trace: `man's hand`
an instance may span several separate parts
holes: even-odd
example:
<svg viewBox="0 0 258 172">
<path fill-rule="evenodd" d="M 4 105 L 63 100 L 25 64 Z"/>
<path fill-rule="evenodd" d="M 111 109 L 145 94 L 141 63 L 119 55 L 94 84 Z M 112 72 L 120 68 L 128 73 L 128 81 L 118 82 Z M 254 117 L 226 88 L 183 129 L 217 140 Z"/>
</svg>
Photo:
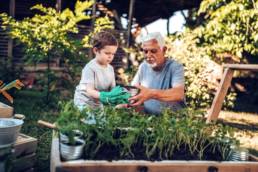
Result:
<svg viewBox="0 0 258 172">
<path fill-rule="evenodd" d="M 142 104 L 147 100 L 152 98 L 153 94 L 152 90 L 145 87 L 143 86 L 138 85 L 134 86 L 137 87 L 140 91 L 138 95 L 137 93 L 137 95 L 130 98 L 129 97 L 129 102 L 133 102 L 129 105 L 132 106 L 138 106 Z"/>
<path fill-rule="evenodd" d="M 140 93 L 135 96 L 131 97 L 129 100 L 129 102 L 131 102 L 130 106 L 136 106 L 140 105 L 144 103 L 144 101 L 151 99 L 155 99 L 161 101 L 167 102 L 174 101 L 183 101 L 184 99 L 184 86 L 179 86 L 172 88 L 163 90 L 159 89 L 152 89 L 137 85 L 136 87 L 139 89 L 140 89 Z"/>
</svg>

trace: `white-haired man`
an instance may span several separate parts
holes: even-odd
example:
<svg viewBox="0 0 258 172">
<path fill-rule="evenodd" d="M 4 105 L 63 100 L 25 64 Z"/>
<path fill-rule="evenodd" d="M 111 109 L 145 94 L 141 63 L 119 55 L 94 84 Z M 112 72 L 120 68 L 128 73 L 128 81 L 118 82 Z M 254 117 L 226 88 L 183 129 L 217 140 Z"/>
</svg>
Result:
<svg viewBox="0 0 258 172">
<path fill-rule="evenodd" d="M 175 111 L 180 109 L 185 106 L 184 93 L 184 70 L 183 65 L 170 58 L 166 58 L 165 55 L 167 48 L 165 45 L 164 39 L 158 31 L 154 33 L 150 33 L 144 37 L 143 37 L 141 41 L 142 45 L 142 50 L 145 56 L 144 62 L 140 65 L 138 70 L 131 84 L 135 86 L 140 89 L 140 93 L 137 95 L 128 99 L 134 103 L 130 106 L 135 106 L 144 105 L 144 111 L 149 114 L 154 114 L 156 115 L 161 114 L 164 108 L 170 108 Z"/>
</svg>

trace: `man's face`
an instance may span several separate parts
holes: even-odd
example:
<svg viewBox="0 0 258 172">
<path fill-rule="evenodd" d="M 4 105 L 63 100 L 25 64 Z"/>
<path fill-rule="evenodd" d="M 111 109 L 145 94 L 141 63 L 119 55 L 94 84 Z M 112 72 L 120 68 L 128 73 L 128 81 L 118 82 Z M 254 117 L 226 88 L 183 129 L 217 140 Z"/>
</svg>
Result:
<svg viewBox="0 0 258 172">
<path fill-rule="evenodd" d="M 165 53 L 166 49 L 165 47 L 161 48 L 156 40 L 152 39 L 154 40 L 147 41 L 142 43 L 142 50 L 144 54 L 146 61 L 154 70 L 160 70 L 165 62 Z"/>
</svg>

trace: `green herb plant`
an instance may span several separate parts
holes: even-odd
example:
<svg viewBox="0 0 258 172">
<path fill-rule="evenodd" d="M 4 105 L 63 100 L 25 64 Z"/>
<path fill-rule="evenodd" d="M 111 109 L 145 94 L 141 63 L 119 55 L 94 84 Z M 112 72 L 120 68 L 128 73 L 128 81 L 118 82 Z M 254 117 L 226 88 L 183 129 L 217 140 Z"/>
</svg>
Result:
<svg viewBox="0 0 258 172">
<path fill-rule="evenodd" d="M 231 128 L 213 123 L 207 125 L 204 116 L 204 112 L 191 109 L 185 109 L 175 112 L 165 109 L 162 115 L 158 116 L 152 116 L 136 112 L 132 109 L 115 109 L 111 107 L 106 107 L 103 109 L 87 109 L 80 111 L 69 102 L 64 107 L 57 122 L 58 126 L 62 129 L 78 129 L 83 131 L 86 144 L 84 154 L 84 159 L 95 159 L 116 160 L 120 159 L 153 160 L 174 160 L 178 159 L 191 160 L 229 160 L 231 150 L 230 145 L 237 143 L 237 141 L 232 134 Z M 88 124 L 84 119 L 94 116 L 95 124 Z"/>
</svg>

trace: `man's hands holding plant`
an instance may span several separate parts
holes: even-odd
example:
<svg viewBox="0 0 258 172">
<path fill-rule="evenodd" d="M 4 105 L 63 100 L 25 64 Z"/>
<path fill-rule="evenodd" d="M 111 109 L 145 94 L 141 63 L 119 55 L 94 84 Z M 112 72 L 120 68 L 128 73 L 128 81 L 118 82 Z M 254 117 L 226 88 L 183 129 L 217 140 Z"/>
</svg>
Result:
<svg viewBox="0 0 258 172">
<path fill-rule="evenodd" d="M 153 97 L 154 96 L 153 94 L 154 92 L 152 90 L 140 85 L 136 85 L 134 86 L 140 90 L 139 94 L 136 95 L 130 98 L 129 97 L 130 106 L 138 106 L 142 105 L 145 101 Z"/>
</svg>

